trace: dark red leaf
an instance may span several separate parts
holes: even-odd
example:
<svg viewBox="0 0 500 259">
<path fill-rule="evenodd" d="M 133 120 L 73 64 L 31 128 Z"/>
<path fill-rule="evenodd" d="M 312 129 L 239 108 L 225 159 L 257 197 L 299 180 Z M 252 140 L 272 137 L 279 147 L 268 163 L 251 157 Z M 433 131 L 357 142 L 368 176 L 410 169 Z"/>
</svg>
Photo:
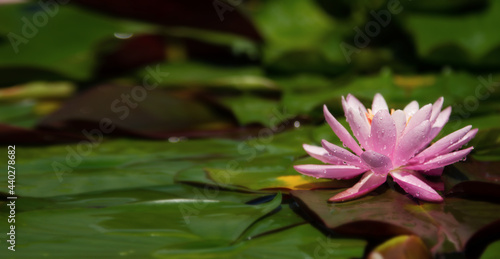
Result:
<svg viewBox="0 0 500 259">
<path fill-rule="evenodd" d="M 201 102 L 196 101 L 190 92 L 174 93 L 158 88 L 149 90 L 145 87 L 136 86 L 100 85 L 70 99 L 58 110 L 39 121 L 38 128 L 49 129 L 54 131 L 75 132 L 89 136 L 103 136 L 130 135 L 139 137 L 162 138 L 173 136 L 177 137 L 199 135 L 212 131 L 226 131 L 234 125 L 232 119 L 216 113 L 213 108 Z"/>
<path fill-rule="evenodd" d="M 328 198 L 343 190 L 337 190 L 291 191 L 291 195 L 296 198 L 300 207 L 320 220 L 326 227 L 338 232 L 367 237 L 377 237 L 386 238 L 390 236 L 405 234 L 411 234 L 419 236 L 434 254 L 464 251 L 466 242 L 480 229 L 486 225 L 498 220 L 498 211 L 500 211 L 500 204 L 481 201 L 475 201 L 457 198 L 445 198 L 444 203 L 427 203 L 417 201 L 392 189 L 387 189 L 383 193 L 371 195 L 352 201 L 341 203 L 327 203 Z"/>
<path fill-rule="evenodd" d="M 111 0 L 107 1 L 91 0 L 76 0 L 72 2 L 92 9 L 117 16 L 135 19 L 159 24 L 167 26 L 183 26 L 224 32 L 241 35 L 260 42 L 262 38 L 256 29 L 247 17 L 240 12 L 237 8 L 232 6 L 225 1 L 217 0 L 185 0 L 181 1 L 169 0 L 146 0 L 142 1 L 124 0 Z M 223 6 L 222 21 L 219 15 L 221 12 L 221 6 Z"/>
<path fill-rule="evenodd" d="M 500 167 L 500 162 L 496 161 L 478 161 L 471 158 L 464 162 L 454 164 L 453 166 L 447 167 L 443 176 L 443 180 L 448 190 L 446 194 L 453 195 L 462 195 L 476 198 L 487 199 L 494 199 L 498 200 L 500 197 L 500 174 L 498 170 Z"/>
<path fill-rule="evenodd" d="M 150 63 L 159 62 L 165 60 L 166 54 L 165 56 L 166 43 L 163 37 L 156 35 L 137 35 L 128 39 L 120 40 L 117 47 L 112 52 L 103 54 L 100 58 L 102 61 L 99 68 L 97 69 L 99 75 L 107 75 L 120 74 Z"/>
<path fill-rule="evenodd" d="M 85 139 L 83 136 L 77 134 L 56 132 L 48 130 L 36 129 L 27 129 L 10 125 L 4 124 L 0 124 L 0 143 L 4 145 L 43 145 L 50 144 L 67 143 L 79 141 Z"/>
</svg>

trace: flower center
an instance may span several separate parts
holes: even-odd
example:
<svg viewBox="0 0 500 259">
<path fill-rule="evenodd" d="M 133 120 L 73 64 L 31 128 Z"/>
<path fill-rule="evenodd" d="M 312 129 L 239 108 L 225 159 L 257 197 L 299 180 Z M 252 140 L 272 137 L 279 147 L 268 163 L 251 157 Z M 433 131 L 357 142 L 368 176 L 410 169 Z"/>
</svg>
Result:
<svg viewBox="0 0 500 259">
<path fill-rule="evenodd" d="M 367 112 L 365 112 L 365 115 L 370 125 L 371 125 L 373 118 L 375 114 L 373 114 L 372 110 L 369 108 L 367 108 Z M 392 115 L 395 111 L 396 110 L 392 108 L 391 110 L 390 108 L 390 114 Z M 413 116 L 409 116 L 406 122 L 407 125 L 408 123 L 412 117 Z"/>
<path fill-rule="evenodd" d="M 370 125 L 371 125 L 374 115 L 372 112 L 372 110 L 368 108 L 366 113 L 365 114 L 367 118 Z"/>
</svg>

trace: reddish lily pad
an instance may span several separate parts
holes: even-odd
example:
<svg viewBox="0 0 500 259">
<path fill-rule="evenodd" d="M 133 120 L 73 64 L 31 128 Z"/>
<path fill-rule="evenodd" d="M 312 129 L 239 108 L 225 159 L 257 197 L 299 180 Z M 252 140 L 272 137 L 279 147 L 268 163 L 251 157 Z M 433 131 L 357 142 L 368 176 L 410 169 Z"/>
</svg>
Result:
<svg viewBox="0 0 500 259">
<path fill-rule="evenodd" d="M 4 124 L 0 124 L 0 143 L 7 145 L 15 144 L 19 145 L 52 144 L 63 143 L 75 142 L 81 140 L 86 140 L 83 136 L 71 133 L 64 133 L 56 132 L 48 130 L 34 129 L 28 129 L 16 126 L 13 126 Z"/>
<path fill-rule="evenodd" d="M 452 166 L 447 168 L 443 177 L 446 188 L 448 190 L 447 194 L 462 195 L 466 195 L 479 198 L 500 198 L 500 172 L 497 171 L 500 166 L 500 162 L 496 161 L 478 161 L 474 159 L 469 159 L 464 163 L 457 163 Z"/>
<path fill-rule="evenodd" d="M 230 2 L 232 5 L 227 4 L 226 1 L 166 1 L 150 0 L 139 2 L 130 0 L 126 1 L 115 0 L 105 2 L 94 0 L 77 0 L 76 4 L 116 16 L 130 18 L 158 24 L 166 26 L 179 26 L 218 31 L 228 33 L 238 34 L 257 41 L 262 41 L 262 37 L 248 18 L 241 11 L 236 8 L 241 2 L 237 1 Z M 227 22 L 222 22 L 227 19 Z"/>
<path fill-rule="evenodd" d="M 197 101 L 189 94 L 176 94 L 152 87 L 116 85 L 99 85 L 69 100 L 58 110 L 43 119 L 39 124 L 39 128 L 68 131 L 75 131 L 82 133 L 91 129 L 99 130 L 107 135 L 128 135 L 153 138 L 165 138 L 171 136 L 188 136 L 189 132 L 227 129 L 232 124 L 231 119 L 219 115 L 210 107 Z M 168 73 L 163 71 L 157 71 L 160 77 L 168 78 Z"/>
<path fill-rule="evenodd" d="M 482 254 L 491 254 L 491 248 L 496 246 L 497 240 L 500 240 L 500 231 L 497 230 L 500 229 L 500 219 L 494 222 L 485 226 L 474 235 L 466 245 L 465 254 L 467 258 L 478 258 Z M 498 258 L 498 252 L 497 255 Z"/>
<path fill-rule="evenodd" d="M 295 197 L 301 208 L 317 218 L 327 227 L 335 231 L 347 234 L 360 235 L 367 237 L 386 237 L 404 234 L 418 235 L 424 242 L 433 254 L 463 251 L 466 243 L 476 232 L 484 226 L 498 219 L 498 212 L 500 208 L 500 204 L 456 198 L 445 198 L 444 203 L 420 203 L 392 189 L 387 189 L 382 193 L 343 203 L 327 203 L 328 199 L 340 191 L 321 190 L 307 191 L 291 191 L 292 196 Z"/>
</svg>

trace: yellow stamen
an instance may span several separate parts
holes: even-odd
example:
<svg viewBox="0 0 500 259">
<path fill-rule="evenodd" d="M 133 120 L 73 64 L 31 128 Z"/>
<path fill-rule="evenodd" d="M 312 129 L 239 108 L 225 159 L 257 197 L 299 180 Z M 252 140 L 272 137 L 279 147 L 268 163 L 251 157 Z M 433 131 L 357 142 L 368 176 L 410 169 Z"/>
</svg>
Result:
<svg viewBox="0 0 500 259">
<path fill-rule="evenodd" d="M 371 125 L 374 115 L 371 109 L 367 108 L 367 112 L 365 112 L 365 114 L 370 125 Z M 391 110 L 390 108 L 390 114 L 392 115 L 395 111 L 396 110 L 392 108 Z M 407 121 L 406 124 L 410 123 L 409 122 L 412 117 L 413 116 L 410 116 Z"/>
<path fill-rule="evenodd" d="M 367 109 L 367 112 L 365 114 L 367 118 L 370 125 L 371 125 L 374 115 L 375 114 L 373 114 L 371 109 Z"/>
</svg>

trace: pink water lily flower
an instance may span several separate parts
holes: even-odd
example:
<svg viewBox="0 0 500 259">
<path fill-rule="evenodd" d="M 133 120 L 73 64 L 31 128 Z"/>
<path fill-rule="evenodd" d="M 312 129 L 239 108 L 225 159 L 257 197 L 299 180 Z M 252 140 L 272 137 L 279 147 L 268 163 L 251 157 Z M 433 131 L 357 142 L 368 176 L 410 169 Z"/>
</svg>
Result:
<svg viewBox="0 0 500 259">
<path fill-rule="evenodd" d="M 342 103 L 347 121 L 358 143 L 351 135 L 324 106 L 324 116 L 334 132 L 349 150 L 323 140 L 321 147 L 304 144 L 303 147 L 308 154 L 329 165 L 297 165 L 294 169 L 303 174 L 319 178 L 350 179 L 362 174 L 362 178 L 352 187 L 332 197 L 328 200 L 338 202 L 353 199 L 368 193 L 386 182 L 388 174 L 392 175 L 393 180 L 412 196 L 426 201 L 439 202 L 443 200 L 434 188 L 439 189 L 423 176 L 441 176 L 444 166 L 454 163 L 465 158 L 474 147 L 458 150 L 476 135 L 477 131 L 469 125 L 442 138 L 434 143 L 430 144 L 448 121 L 451 110 L 451 106 L 441 111 L 443 103 L 443 97 L 439 98 L 434 104 L 428 104 L 420 108 L 416 101 L 411 102 L 402 110 L 389 110 L 385 100 L 381 94 L 375 94 L 371 109 L 367 109 L 359 100 L 349 94 L 346 98 L 342 97 Z"/>
</svg>

